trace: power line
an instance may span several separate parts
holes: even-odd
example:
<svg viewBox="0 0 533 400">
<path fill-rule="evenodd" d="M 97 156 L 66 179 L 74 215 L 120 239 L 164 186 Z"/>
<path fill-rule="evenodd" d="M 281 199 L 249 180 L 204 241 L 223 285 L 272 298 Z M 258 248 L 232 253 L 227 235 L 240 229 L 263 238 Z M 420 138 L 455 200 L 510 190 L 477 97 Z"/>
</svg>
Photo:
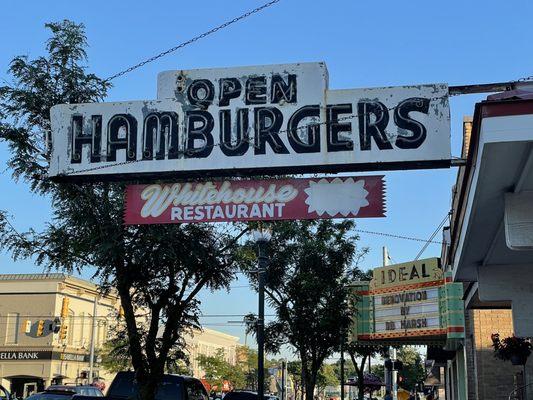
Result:
<svg viewBox="0 0 533 400">
<path fill-rule="evenodd" d="M 419 259 L 420 255 L 421 256 L 432 241 L 435 236 L 439 233 L 441 229 L 444 225 L 449 216 L 449 213 L 447 213 L 444 218 L 432 234 L 418 253 L 415 258 L 415 261 Z"/>
<path fill-rule="evenodd" d="M 105 79 L 105 82 L 108 82 L 119 77 L 139 68 L 158 59 L 163 57 L 212 34 L 244 19 L 269 7 L 279 2 L 281 0 L 273 0 L 230 20 L 223 23 L 209 30 L 175 46 L 156 55 L 146 59 L 136 64 Z"/>
<path fill-rule="evenodd" d="M 354 229 L 355 232 L 365 233 L 370 234 L 389 237 L 398 239 L 415 241 L 434 244 L 442 244 L 442 242 L 438 241 L 424 239 L 394 234 L 381 232 L 373 231 L 358 229 Z"/>
</svg>

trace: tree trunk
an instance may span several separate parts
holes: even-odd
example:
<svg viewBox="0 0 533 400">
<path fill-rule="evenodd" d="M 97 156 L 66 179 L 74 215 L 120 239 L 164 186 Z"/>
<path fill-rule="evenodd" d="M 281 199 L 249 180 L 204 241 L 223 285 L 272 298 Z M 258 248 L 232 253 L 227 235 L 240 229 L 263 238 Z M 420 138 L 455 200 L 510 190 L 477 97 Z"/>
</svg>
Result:
<svg viewBox="0 0 533 400">
<path fill-rule="evenodd" d="M 312 374 L 308 374 L 307 379 L 305 385 L 305 400 L 314 400 L 314 391 L 316 383 L 316 379 L 313 379 Z"/>
<path fill-rule="evenodd" d="M 364 391 L 365 387 L 364 382 L 364 363 L 362 367 L 357 369 L 358 385 L 358 400 L 364 400 Z"/>
</svg>

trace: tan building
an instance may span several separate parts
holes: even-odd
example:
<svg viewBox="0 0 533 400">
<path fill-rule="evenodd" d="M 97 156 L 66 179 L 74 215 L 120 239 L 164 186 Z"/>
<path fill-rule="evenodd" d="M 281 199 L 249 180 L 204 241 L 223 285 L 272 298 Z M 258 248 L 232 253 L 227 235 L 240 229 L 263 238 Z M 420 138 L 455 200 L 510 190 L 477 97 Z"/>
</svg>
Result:
<svg viewBox="0 0 533 400">
<path fill-rule="evenodd" d="M 199 355 L 214 356 L 219 349 L 223 349 L 226 361 L 233 365 L 235 365 L 237 361 L 237 350 L 239 338 L 217 331 L 205 328 L 202 331 L 198 330 L 192 335 L 187 336 L 185 339 L 189 356 L 190 364 L 194 377 L 203 378 L 205 373 L 199 366 L 197 359 Z"/>
<path fill-rule="evenodd" d="M 96 350 L 106 341 L 109 327 L 116 321 L 119 308 L 119 300 L 114 293 L 103 296 L 97 291 L 96 285 L 87 281 L 59 273 L 50 274 L 18 274 L 0 275 L 0 383 L 18 396 L 25 396 L 32 392 L 41 390 L 52 383 L 87 383 L 89 367 L 91 337 L 93 336 L 93 320 L 96 327 L 94 339 Z M 109 383 L 105 371 L 99 370 L 96 362 L 93 375 L 102 377 Z M 96 318 L 92 319 L 96 300 Z"/>
</svg>

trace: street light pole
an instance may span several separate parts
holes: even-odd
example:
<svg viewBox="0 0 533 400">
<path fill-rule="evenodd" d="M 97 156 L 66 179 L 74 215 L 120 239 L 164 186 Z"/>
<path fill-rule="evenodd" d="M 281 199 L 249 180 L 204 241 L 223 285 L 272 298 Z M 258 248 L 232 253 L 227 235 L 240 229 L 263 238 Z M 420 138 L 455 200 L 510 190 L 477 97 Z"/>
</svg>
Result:
<svg viewBox="0 0 533 400">
<path fill-rule="evenodd" d="M 270 230 L 261 229 L 252 233 L 254 239 L 258 246 L 258 309 L 257 332 L 258 356 L 258 386 L 257 391 L 259 400 L 264 400 L 264 326 L 265 322 L 264 318 L 265 278 L 266 269 L 268 261 L 266 253 L 266 248 L 271 236 Z"/>
<path fill-rule="evenodd" d="M 258 353 L 258 396 L 259 400 L 263 400 L 264 396 L 264 289 L 265 281 L 264 283 L 266 264 L 267 260 L 266 255 L 266 249 L 265 249 L 267 242 L 263 240 L 258 242 L 259 254 L 258 259 L 259 263 L 258 278 L 258 316 L 257 325 L 258 323 L 257 331 Z"/>
</svg>

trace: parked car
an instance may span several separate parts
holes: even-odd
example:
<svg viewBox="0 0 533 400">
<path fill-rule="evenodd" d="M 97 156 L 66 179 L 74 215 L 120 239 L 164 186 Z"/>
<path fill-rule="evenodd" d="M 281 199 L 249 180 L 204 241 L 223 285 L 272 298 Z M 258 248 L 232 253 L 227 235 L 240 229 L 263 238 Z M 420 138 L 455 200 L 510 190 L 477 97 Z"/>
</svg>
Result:
<svg viewBox="0 0 533 400">
<path fill-rule="evenodd" d="M 240 390 L 236 390 L 229 392 L 224 396 L 223 400 L 258 400 L 258 396 L 257 392 Z M 279 400 L 276 396 L 268 395 L 264 395 L 264 400 Z"/>
<path fill-rule="evenodd" d="M 45 390 L 45 391 L 34 394 L 28 397 L 27 400 L 69 400 L 75 398 L 84 399 L 89 396 L 95 398 L 99 398 L 103 397 L 103 393 L 97 388 L 93 386 L 81 385 L 52 385 Z"/>
<path fill-rule="evenodd" d="M 195 378 L 177 375 L 166 374 L 160 382 L 156 396 L 156 400 L 209 400 L 207 392 L 201 381 Z M 72 398 L 74 400 L 122 400 L 139 399 L 138 394 L 138 387 L 135 381 L 135 377 L 133 372 L 119 372 L 115 377 L 110 386 L 104 398 L 93 396 L 88 397 L 77 395 Z"/>
</svg>

